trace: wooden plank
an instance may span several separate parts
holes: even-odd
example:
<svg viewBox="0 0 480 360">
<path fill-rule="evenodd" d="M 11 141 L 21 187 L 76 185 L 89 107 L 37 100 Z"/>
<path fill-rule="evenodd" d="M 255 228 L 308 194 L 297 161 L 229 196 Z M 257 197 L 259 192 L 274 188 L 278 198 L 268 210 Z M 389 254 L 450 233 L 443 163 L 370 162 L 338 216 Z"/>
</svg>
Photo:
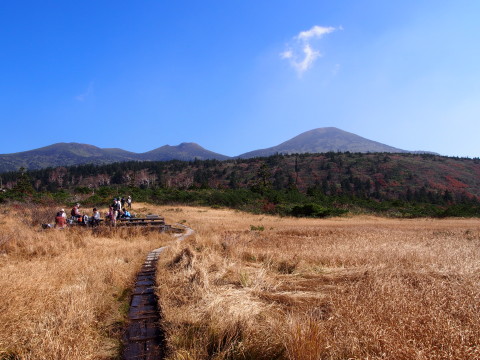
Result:
<svg viewBox="0 0 480 360">
<path fill-rule="evenodd" d="M 151 222 L 164 221 L 164 218 L 162 217 L 158 217 L 160 218 L 121 218 L 116 221 L 129 222 L 134 222 L 147 221 Z"/>
<path fill-rule="evenodd" d="M 132 226 L 146 226 L 150 225 L 155 226 L 163 226 L 166 224 L 163 222 L 126 222 L 122 223 L 119 223 L 119 225 Z"/>
<path fill-rule="evenodd" d="M 130 308 L 128 313 L 129 323 L 124 335 L 123 359 L 127 360 L 150 359 L 164 359 L 164 334 L 159 324 L 160 316 L 160 310 L 158 304 L 158 299 L 154 291 L 156 276 L 156 271 L 157 253 L 150 252 L 141 270 L 137 275 L 135 285 L 130 304 Z"/>
</svg>

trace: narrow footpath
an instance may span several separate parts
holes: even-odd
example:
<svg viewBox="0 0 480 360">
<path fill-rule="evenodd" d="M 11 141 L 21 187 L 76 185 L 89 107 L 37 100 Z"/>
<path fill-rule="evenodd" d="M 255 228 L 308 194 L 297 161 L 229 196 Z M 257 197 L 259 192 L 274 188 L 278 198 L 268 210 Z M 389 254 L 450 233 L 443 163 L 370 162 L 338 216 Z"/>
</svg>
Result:
<svg viewBox="0 0 480 360">
<path fill-rule="evenodd" d="M 158 299 L 155 293 L 156 283 L 156 268 L 158 259 L 160 255 L 167 247 L 161 247 L 148 253 L 146 260 L 137 276 L 133 292 L 128 315 L 128 327 L 125 332 L 124 337 L 124 342 L 123 359 L 128 360 L 139 359 L 144 360 L 163 359 L 165 355 L 165 339 L 163 331 L 160 326 L 160 311 Z M 176 224 L 185 228 L 185 232 L 181 234 L 175 234 L 177 241 L 182 241 L 195 232 L 191 229 L 183 225 Z"/>
</svg>

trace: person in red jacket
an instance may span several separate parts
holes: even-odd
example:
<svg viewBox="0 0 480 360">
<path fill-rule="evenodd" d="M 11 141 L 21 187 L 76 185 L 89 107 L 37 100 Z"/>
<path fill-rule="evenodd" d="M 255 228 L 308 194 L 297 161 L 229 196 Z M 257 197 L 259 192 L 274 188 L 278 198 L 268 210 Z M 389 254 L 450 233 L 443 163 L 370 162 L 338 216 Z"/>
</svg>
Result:
<svg viewBox="0 0 480 360">
<path fill-rule="evenodd" d="M 66 226 L 66 219 L 63 215 L 63 213 L 64 212 L 60 211 L 56 214 L 55 221 L 55 228 L 60 229 L 64 229 Z"/>
</svg>

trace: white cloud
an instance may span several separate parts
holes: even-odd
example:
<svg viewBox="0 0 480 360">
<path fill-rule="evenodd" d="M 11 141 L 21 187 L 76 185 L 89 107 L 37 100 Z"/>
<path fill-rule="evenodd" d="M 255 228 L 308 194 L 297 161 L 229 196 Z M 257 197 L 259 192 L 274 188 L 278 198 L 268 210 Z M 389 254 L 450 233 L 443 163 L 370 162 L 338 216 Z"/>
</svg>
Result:
<svg viewBox="0 0 480 360">
<path fill-rule="evenodd" d="M 297 35 L 293 37 L 293 39 L 290 43 L 286 45 L 286 50 L 280 54 L 280 58 L 288 60 L 293 68 L 297 71 L 300 76 L 312 67 L 317 58 L 321 57 L 323 55 L 318 50 L 313 47 L 312 43 L 314 39 L 320 39 L 326 35 L 337 30 L 342 30 L 342 27 L 337 28 L 333 27 L 324 27 L 316 25 L 309 30 L 302 31 Z"/>
<path fill-rule="evenodd" d="M 303 73 L 309 69 L 313 64 L 316 59 L 321 56 L 322 56 L 320 52 L 316 51 L 308 44 L 306 44 L 303 48 L 304 57 L 302 61 L 300 62 L 294 62 L 294 64 L 293 64 L 299 73 Z"/>
<path fill-rule="evenodd" d="M 293 52 L 291 50 L 287 50 L 285 51 L 280 54 L 283 59 L 289 59 L 293 57 Z"/>
<path fill-rule="evenodd" d="M 323 27 L 315 25 L 309 30 L 300 32 L 297 38 L 301 40 L 308 41 L 308 39 L 316 37 L 321 38 L 323 35 L 328 34 L 336 30 L 336 28 L 332 27 Z"/>
</svg>

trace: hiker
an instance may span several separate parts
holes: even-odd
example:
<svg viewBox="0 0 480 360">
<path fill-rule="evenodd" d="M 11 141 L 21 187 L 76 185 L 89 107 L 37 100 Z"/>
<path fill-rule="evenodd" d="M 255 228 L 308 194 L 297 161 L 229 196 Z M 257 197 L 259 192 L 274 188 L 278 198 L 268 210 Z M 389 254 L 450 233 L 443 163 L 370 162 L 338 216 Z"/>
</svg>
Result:
<svg viewBox="0 0 480 360">
<path fill-rule="evenodd" d="M 114 214 L 117 210 L 117 198 L 115 198 L 114 197 L 113 202 L 110 207 L 112 208 L 112 214 Z M 117 213 L 116 215 L 118 215 Z"/>
<path fill-rule="evenodd" d="M 116 215 L 117 215 L 115 210 L 114 210 L 113 206 L 110 206 L 109 209 L 109 211 L 106 217 L 110 222 L 112 226 L 115 226 L 116 224 Z"/>
<path fill-rule="evenodd" d="M 123 212 L 121 216 L 121 218 L 131 218 L 131 213 L 127 210 L 125 209 L 127 208 L 123 208 Z"/>
<path fill-rule="evenodd" d="M 127 199 L 127 204 L 129 209 L 131 209 L 132 203 L 132 199 L 130 195 L 129 195 Z"/>
<path fill-rule="evenodd" d="M 62 214 L 62 212 L 63 208 L 61 211 L 57 212 L 55 219 L 55 228 L 60 229 L 64 229 L 66 226 L 66 217 L 63 216 L 64 210 Z"/>
<path fill-rule="evenodd" d="M 61 215 L 66 221 L 67 217 L 65 210 L 63 208 L 59 211 L 61 212 Z"/>
<path fill-rule="evenodd" d="M 93 209 L 93 215 L 90 219 L 90 225 L 93 226 L 98 226 L 100 222 L 100 213 L 95 206 Z"/>
<path fill-rule="evenodd" d="M 113 209 L 116 213 L 116 218 L 118 219 L 121 208 L 121 206 L 120 199 L 119 201 L 116 197 L 114 200 L 113 206 L 112 204 Z"/>
<path fill-rule="evenodd" d="M 126 200 L 123 196 L 120 201 L 121 203 L 121 208 L 125 208 L 124 207 Z"/>
<path fill-rule="evenodd" d="M 111 217 L 113 212 L 113 208 L 114 207 L 110 206 L 108 211 L 106 215 L 106 220 L 111 220 Z"/>
<path fill-rule="evenodd" d="M 119 219 L 121 214 L 121 204 L 120 200 L 117 199 L 117 201 L 116 206 L 114 210 L 116 210 L 116 218 Z"/>
<path fill-rule="evenodd" d="M 82 216 L 79 210 L 80 206 L 79 202 L 78 204 L 77 202 L 76 205 L 72 208 L 71 212 L 71 216 L 77 220 L 77 221 L 81 221 L 79 220 Z"/>
</svg>

